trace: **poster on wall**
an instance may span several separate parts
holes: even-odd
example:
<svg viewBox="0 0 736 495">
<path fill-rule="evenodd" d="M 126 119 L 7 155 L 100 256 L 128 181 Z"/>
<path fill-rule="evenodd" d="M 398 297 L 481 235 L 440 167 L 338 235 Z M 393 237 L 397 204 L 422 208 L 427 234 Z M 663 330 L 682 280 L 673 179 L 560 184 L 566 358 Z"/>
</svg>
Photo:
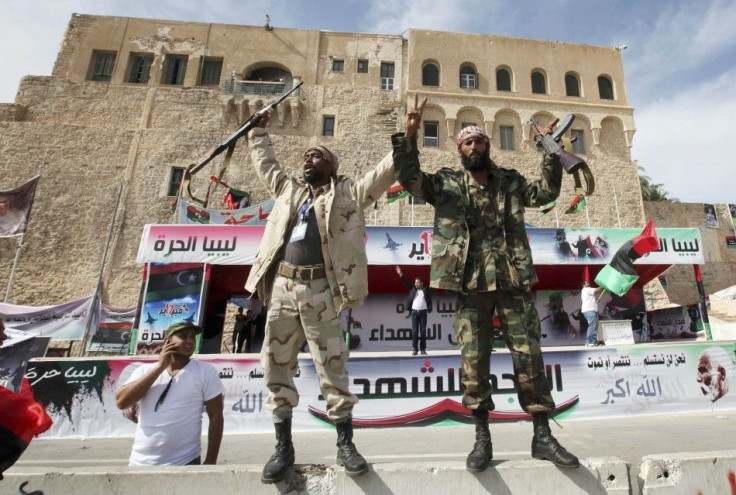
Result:
<svg viewBox="0 0 736 495">
<path fill-rule="evenodd" d="M 732 221 L 732 225 L 735 231 L 736 231 L 736 204 L 728 204 L 729 214 Z"/>
<path fill-rule="evenodd" d="M 736 343 L 703 343 L 674 343 L 657 346 L 606 346 L 579 350 L 556 349 L 545 352 L 545 374 L 556 406 L 552 414 L 557 420 L 624 417 L 736 410 L 736 390 L 730 382 L 736 371 Z M 422 426 L 451 421 L 468 424 L 472 419 L 469 411 L 462 407 L 462 371 L 456 351 L 419 357 L 403 356 L 370 357 L 352 356 L 348 364 L 350 389 L 360 401 L 352 413 L 355 428 L 366 427 Z M 115 392 L 138 366 L 150 360 L 125 358 L 48 360 L 30 362 L 26 374 L 37 400 L 43 404 L 55 423 L 44 437 L 76 437 L 134 436 L 135 425 L 124 418 L 115 403 Z M 234 433 L 273 432 L 272 414 L 264 407 L 268 392 L 263 381 L 263 370 L 257 357 L 226 358 L 202 357 L 215 366 L 225 389 L 224 406 L 225 432 Z M 326 418 L 326 402 L 319 389 L 317 374 L 311 358 L 300 359 L 294 381 L 300 395 L 299 405 L 294 409 L 293 424 L 295 431 L 315 431 L 333 428 Z M 520 406 L 510 355 L 506 350 L 494 353 L 490 378 L 496 409 L 490 413 L 492 422 L 531 420 Z"/>
<path fill-rule="evenodd" d="M 131 332 L 135 318 L 136 308 L 135 306 L 127 308 L 117 308 L 101 303 L 100 308 L 99 324 L 92 331 L 88 344 L 88 351 L 93 352 L 112 352 L 121 354 L 126 353 L 131 337 Z"/>
<path fill-rule="evenodd" d="M 49 345 L 50 337 L 41 337 L 30 336 L 23 338 L 15 339 L 11 342 L 6 342 L 0 349 L 0 387 L 4 387 L 17 394 L 20 393 L 22 379 L 26 372 L 29 361 L 34 358 L 40 357 L 44 357 Z"/>
<path fill-rule="evenodd" d="M 719 228 L 719 221 L 717 216 L 715 204 L 704 204 L 704 209 L 705 223 L 706 227 L 713 228 Z"/>
<path fill-rule="evenodd" d="M 693 305 L 662 309 L 647 313 L 648 326 L 651 340 L 670 339 L 691 339 L 704 338 L 705 334 L 702 319 L 698 305 Z"/>
<path fill-rule="evenodd" d="M 235 209 L 231 210 L 227 209 L 220 209 L 206 208 L 194 203 L 179 199 L 177 207 L 179 224 L 213 224 L 236 225 L 265 225 L 269 214 L 273 208 L 274 200 L 270 199 L 262 203 L 243 208 Z"/>
<path fill-rule="evenodd" d="M 195 263 L 176 263 L 174 264 L 151 264 L 148 271 L 144 300 L 140 317 L 139 327 L 136 333 L 135 354 L 157 354 L 163 346 L 163 331 L 175 322 L 185 321 L 197 324 L 201 320 L 200 313 L 201 300 L 204 281 L 204 265 Z"/>
</svg>

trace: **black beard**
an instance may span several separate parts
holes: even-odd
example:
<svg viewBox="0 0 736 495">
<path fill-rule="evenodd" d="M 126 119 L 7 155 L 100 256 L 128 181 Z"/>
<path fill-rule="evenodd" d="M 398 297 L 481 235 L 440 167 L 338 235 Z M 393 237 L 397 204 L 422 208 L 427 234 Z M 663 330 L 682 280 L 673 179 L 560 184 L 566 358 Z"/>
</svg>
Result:
<svg viewBox="0 0 736 495">
<path fill-rule="evenodd" d="M 315 169 L 312 174 L 313 175 L 308 176 L 304 173 L 304 179 L 308 184 L 313 185 L 316 183 L 320 183 L 324 178 L 325 174 L 324 173 L 320 171 Z"/>
<path fill-rule="evenodd" d="M 481 156 L 480 160 L 474 160 L 461 154 L 461 161 L 462 165 L 466 170 L 471 171 L 477 171 L 492 168 L 492 163 L 489 152 L 482 155 Z"/>
</svg>

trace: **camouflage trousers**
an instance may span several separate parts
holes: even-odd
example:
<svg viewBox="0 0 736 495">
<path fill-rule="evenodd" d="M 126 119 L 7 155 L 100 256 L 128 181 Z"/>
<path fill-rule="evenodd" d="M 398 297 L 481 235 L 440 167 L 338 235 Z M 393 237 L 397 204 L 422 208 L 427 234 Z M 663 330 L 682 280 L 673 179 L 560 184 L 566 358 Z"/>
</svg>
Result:
<svg viewBox="0 0 736 495">
<path fill-rule="evenodd" d="M 454 326 L 456 338 L 460 346 L 463 378 L 462 382 L 465 388 L 462 400 L 464 407 L 472 410 L 481 409 L 493 410 L 490 364 L 493 334 L 493 312 L 497 309 L 505 342 L 511 354 L 519 403 L 524 411 L 531 414 L 539 412 L 551 412 L 555 406 L 546 377 L 540 343 L 541 323 L 529 290 L 496 291 L 463 295 L 458 296 Z"/>
<path fill-rule="evenodd" d="M 349 351 L 346 346 L 338 315 L 335 309 L 327 278 L 302 281 L 276 275 L 267 316 L 264 342 L 261 353 L 261 362 L 265 371 L 264 379 L 269 391 L 266 407 L 273 412 L 275 422 L 291 417 L 292 409 L 298 405 L 299 395 L 294 382 L 294 377 L 298 367 L 298 354 L 306 337 L 318 377 L 320 389 L 326 400 L 327 414 L 332 421 L 339 421 L 350 416 L 354 405 L 359 401 L 349 390 L 349 380 L 346 367 Z"/>
</svg>

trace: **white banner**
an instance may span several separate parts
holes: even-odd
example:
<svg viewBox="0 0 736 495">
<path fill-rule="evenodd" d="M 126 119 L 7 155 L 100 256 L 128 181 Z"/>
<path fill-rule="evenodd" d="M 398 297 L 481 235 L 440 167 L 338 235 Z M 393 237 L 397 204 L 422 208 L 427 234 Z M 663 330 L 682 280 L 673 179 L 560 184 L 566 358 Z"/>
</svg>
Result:
<svg viewBox="0 0 736 495">
<path fill-rule="evenodd" d="M 56 306 L 44 306 L 36 307 L 15 305 L 0 303 L 0 316 L 8 327 L 27 332 L 36 336 L 46 336 L 51 337 L 51 341 L 74 341 L 83 339 L 93 300 L 93 295 Z"/>
<path fill-rule="evenodd" d="M 136 260 L 140 263 L 167 263 L 196 262 L 216 264 L 251 265 L 255 259 L 265 227 L 261 225 L 145 225 Z M 616 250 L 626 242 L 640 234 L 640 229 L 572 229 L 528 228 L 527 232 L 536 265 L 579 265 L 594 264 L 603 265 L 609 262 Z M 393 227 L 371 226 L 366 228 L 366 249 L 370 265 L 429 265 L 431 260 L 431 247 L 433 232 L 432 227 Z M 704 259 L 699 229 L 665 229 L 656 229 L 661 247 L 637 260 L 638 265 L 704 264 Z M 568 245 L 566 252 L 570 250 L 571 242 L 563 239 L 578 239 L 583 246 L 597 246 L 597 257 L 563 255 L 560 246 L 563 241 Z"/>
<path fill-rule="evenodd" d="M 729 390 L 729 381 L 736 370 L 736 342 L 708 343 L 643 344 L 631 346 L 545 350 L 546 373 L 557 408 L 553 414 L 561 420 L 724 411 L 736 409 L 736 390 Z M 376 427 L 426 425 L 449 420 L 471 422 L 471 415 L 461 405 L 462 392 L 460 358 L 456 352 L 424 356 L 354 356 L 349 360 L 350 389 L 361 400 L 352 413 L 355 427 Z M 55 423 L 45 436 L 74 437 L 133 436 L 135 425 L 125 419 L 115 405 L 115 390 L 144 360 L 126 358 L 31 361 L 26 376 L 33 387 L 36 399 L 44 404 Z M 257 355 L 241 355 L 234 359 L 203 357 L 218 369 L 225 389 L 225 433 L 272 432 L 272 414 L 264 408 L 268 390 L 263 384 L 263 370 Z M 308 357 L 300 359 L 295 380 L 301 399 L 294 413 L 294 429 L 303 431 L 324 429 L 325 401 L 321 398 L 314 363 Z M 514 421 L 531 419 L 519 406 L 510 355 L 506 350 L 493 353 L 491 365 L 496 410 L 491 413 L 492 421 Z"/>
</svg>

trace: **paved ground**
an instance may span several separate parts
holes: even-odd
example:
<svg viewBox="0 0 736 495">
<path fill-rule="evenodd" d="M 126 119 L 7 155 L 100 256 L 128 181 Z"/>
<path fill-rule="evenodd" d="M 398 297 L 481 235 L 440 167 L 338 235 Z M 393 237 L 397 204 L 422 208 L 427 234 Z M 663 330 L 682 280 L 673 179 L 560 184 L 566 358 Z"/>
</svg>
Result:
<svg viewBox="0 0 736 495">
<path fill-rule="evenodd" d="M 636 487 L 638 464 L 643 456 L 651 454 L 735 450 L 736 410 L 725 413 L 686 414 L 598 420 L 575 420 L 562 423 L 562 429 L 552 424 L 553 433 L 568 450 L 583 458 L 590 457 L 615 456 L 631 464 L 631 477 Z M 361 453 L 372 463 L 399 462 L 436 462 L 439 466 L 445 461 L 463 461 L 470 450 L 474 440 L 474 428 L 470 425 L 413 428 L 367 429 L 356 430 L 355 441 Z M 76 466 L 126 466 L 132 438 L 107 438 L 101 439 L 35 439 L 17 465 L 29 467 L 36 466 L 71 467 Z M 272 434 L 225 435 L 220 455 L 220 464 L 249 464 L 262 465 L 272 454 L 275 441 Z M 494 465 L 509 460 L 530 459 L 531 422 L 491 424 L 494 447 Z M 334 464 L 335 436 L 330 432 L 297 432 L 294 436 L 298 464 Z"/>
</svg>

